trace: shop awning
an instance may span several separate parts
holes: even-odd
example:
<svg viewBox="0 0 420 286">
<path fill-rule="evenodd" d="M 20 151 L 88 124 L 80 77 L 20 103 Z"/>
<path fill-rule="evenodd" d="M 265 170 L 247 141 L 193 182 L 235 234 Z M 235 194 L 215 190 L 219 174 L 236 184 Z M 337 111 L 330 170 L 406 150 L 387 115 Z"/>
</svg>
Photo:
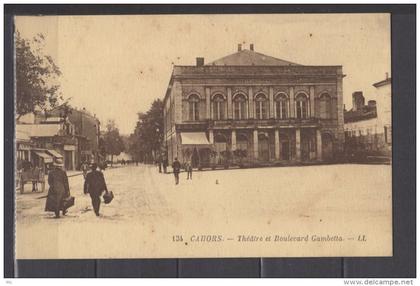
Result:
<svg viewBox="0 0 420 286">
<path fill-rule="evenodd" d="M 56 158 L 63 158 L 63 156 L 58 152 L 57 151 L 48 149 L 47 152 L 49 153 Z"/>
<path fill-rule="evenodd" d="M 44 160 L 44 163 L 52 163 L 53 161 L 53 157 L 50 155 L 42 151 L 34 151 L 35 154 Z"/>
<path fill-rule="evenodd" d="M 16 124 L 16 130 L 20 132 L 24 132 L 28 134 L 28 136 L 33 137 L 52 137 L 56 135 L 59 135 L 61 128 L 61 124 Z"/>
<path fill-rule="evenodd" d="M 211 145 L 207 138 L 205 133 L 203 132 L 183 132 L 182 131 L 181 136 L 182 145 Z"/>
<path fill-rule="evenodd" d="M 28 142 L 30 141 L 30 137 L 28 132 L 23 131 L 16 129 L 16 140 L 17 142 L 21 141 Z"/>
</svg>

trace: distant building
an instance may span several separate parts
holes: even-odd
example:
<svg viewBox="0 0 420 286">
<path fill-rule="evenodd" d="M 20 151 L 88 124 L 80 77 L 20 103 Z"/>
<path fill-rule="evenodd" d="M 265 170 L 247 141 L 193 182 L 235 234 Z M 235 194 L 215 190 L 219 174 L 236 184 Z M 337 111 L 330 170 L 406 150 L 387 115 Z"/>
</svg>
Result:
<svg viewBox="0 0 420 286">
<path fill-rule="evenodd" d="M 18 160 L 28 160 L 34 165 L 45 168 L 50 164 L 52 164 L 54 159 L 59 158 L 63 158 L 66 170 L 74 170 L 75 166 L 76 146 L 77 142 L 74 138 L 74 130 L 72 124 L 68 121 L 56 119 L 59 121 L 49 121 L 48 123 L 32 124 L 16 124 L 16 134 L 17 138 L 29 138 L 28 147 L 26 150 L 22 149 L 22 139 L 17 140 L 17 146 Z"/>
<path fill-rule="evenodd" d="M 99 149 L 99 132 L 100 124 L 99 120 L 84 109 L 80 110 L 73 108 L 69 108 L 65 110 L 61 106 L 47 112 L 40 112 L 30 113 L 23 116 L 19 119 L 16 125 L 16 135 L 23 139 L 17 140 L 17 156 L 30 161 L 36 165 L 42 166 L 52 163 L 54 158 L 64 158 L 65 170 L 74 170 L 79 169 L 82 162 L 85 161 L 89 162 L 98 159 Z M 30 138 L 28 143 L 22 140 L 27 140 L 27 136 Z"/>
<path fill-rule="evenodd" d="M 386 79 L 378 82 L 372 85 L 376 88 L 376 93 L 378 113 L 378 120 L 384 128 L 385 139 L 388 144 L 392 144 L 392 90 L 391 79 L 387 73 Z"/>
<path fill-rule="evenodd" d="M 72 124 L 74 128 L 74 135 L 77 141 L 77 146 L 75 162 L 78 169 L 82 162 L 98 161 L 99 151 L 100 122 L 97 118 L 85 109 L 86 108 L 80 109 L 72 108 L 66 112 L 62 108 L 59 107 L 49 112 L 49 116 L 58 116 L 63 118 L 65 115 Z"/>
<path fill-rule="evenodd" d="M 348 154 L 368 156 L 384 156 L 390 158 L 391 154 L 392 137 L 391 110 L 391 78 L 386 77 L 386 79 L 372 85 L 376 87 L 376 100 L 370 100 L 365 106 L 365 99 L 362 92 L 353 92 L 353 104 L 352 109 L 344 112 L 345 146 L 345 152 Z"/>
<path fill-rule="evenodd" d="M 19 163 L 23 161 L 30 161 L 31 159 L 31 148 L 32 146 L 30 138 L 30 134 L 28 131 L 20 129 L 21 128 L 16 128 L 16 157 L 17 163 Z"/>
<path fill-rule="evenodd" d="M 205 65 L 203 58 L 197 58 L 196 66 L 174 66 L 164 101 L 164 142 L 170 164 L 176 156 L 182 162 L 190 159 L 193 165 L 206 166 L 213 163 L 222 164 L 230 156 L 237 154 L 239 149 L 247 161 L 262 163 L 320 162 L 333 160 L 336 154 L 342 151 L 344 140 L 344 131 L 342 83 L 343 75 L 341 66 L 305 66 L 283 60 L 256 52 L 252 43 L 249 50 L 243 49 L 239 44 L 237 52 Z"/>
</svg>

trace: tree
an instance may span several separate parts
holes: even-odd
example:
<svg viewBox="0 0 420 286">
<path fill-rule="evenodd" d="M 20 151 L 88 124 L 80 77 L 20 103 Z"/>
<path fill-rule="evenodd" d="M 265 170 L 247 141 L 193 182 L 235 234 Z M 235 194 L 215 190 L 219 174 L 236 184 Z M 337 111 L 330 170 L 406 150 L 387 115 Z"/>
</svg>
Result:
<svg viewBox="0 0 420 286">
<path fill-rule="evenodd" d="M 131 133 L 129 137 L 129 142 L 128 153 L 132 156 L 133 160 L 139 162 L 139 161 L 142 162 L 144 161 L 144 158 L 140 142 L 139 143 L 138 137 L 135 133 Z"/>
<path fill-rule="evenodd" d="M 130 145 L 129 152 L 136 160 L 150 163 L 159 156 L 162 156 L 161 151 L 160 153 L 163 140 L 163 103 L 160 99 L 156 99 L 152 104 L 149 110 L 145 113 L 138 113 L 138 120 L 134 132 L 130 136 Z"/>
<path fill-rule="evenodd" d="M 102 157 L 106 159 L 106 144 L 103 136 L 100 136 L 98 142 L 99 153 Z"/>
<path fill-rule="evenodd" d="M 123 144 L 123 148 L 124 150 L 122 151 L 129 153 L 130 147 L 130 136 L 126 135 L 122 135 L 119 137 L 121 137 Z M 130 158 L 133 159 L 135 158 Z"/>
<path fill-rule="evenodd" d="M 58 77 L 62 74 L 50 55 L 45 55 L 44 50 L 44 43 L 45 39 L 43 35 L 39 34 L 30 41 L 21 37 L 18 31 L 15 36 L 16 70 L 16 113 L 18 118 L 27 113 L 35 111 L 36 106 L 44 110 L 48 108 L 55 107 L 62 98 L 59 90 Z"/>
<path fill-rule="evenodd" d="M 122 138 L 119 133 L 119 129 L 116 126 L 114 121 L 110 119 L 107 123 L 106 127 L 106 131 L 103 136 L 103 144 L 106 155 L 107 154 L 111 155 L 111 163 L 112 165 L 114 155 L 118 156 L 120 153 L 124 151 L 124 143 Z"/>
</svg>

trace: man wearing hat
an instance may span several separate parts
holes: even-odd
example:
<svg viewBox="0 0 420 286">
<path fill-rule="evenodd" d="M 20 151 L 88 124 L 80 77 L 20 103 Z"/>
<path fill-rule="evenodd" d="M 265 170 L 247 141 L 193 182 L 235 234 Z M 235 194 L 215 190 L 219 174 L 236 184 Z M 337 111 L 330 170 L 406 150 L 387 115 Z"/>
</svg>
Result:
<svg viewBox="0 0 420 286">
<path fill-rule="evenodd" d="M 94 164 L 91 164 L 91 172 L 88 173 L 85 180 L 84 185 L 84 192 L 85 194 L 89 193 L 91 197 L 92 203 L 96 216 L 99 216 L 100 202 L 101 204 L 100 198 L 101 194 L 105 191 L 107 191 L 107 188 L 105 180 L 102 172 L 98 171 L 97 168 L 98 167 L 96 163 L 92 163 Z"/>
<path fill-rule="evenodd" d="M 179 161 L 178 162 L 178 158 L 174 158 L 174 161 L 172 165 L 174 177 L 175 177 L 175 184 L 178 185 L 179 183 L 179 175 L 181 167 L 181 165 Z"/>
<path fill-rule="evenodd" d="M 60 211 L 62 211 L 62 214 L 65 215 L 67 211 L 63 203 L 66 198 L 70 197 L 70 192 L 67 174 L 63 169 L 64 164 L 62 158 L 57 158 L 53 164 L 53 168 L 48 175 L 48 179 L 49 189 L 46 202 L 45 211 L 55 213 L 56 218 L 60 217 Z"/>
</svg>

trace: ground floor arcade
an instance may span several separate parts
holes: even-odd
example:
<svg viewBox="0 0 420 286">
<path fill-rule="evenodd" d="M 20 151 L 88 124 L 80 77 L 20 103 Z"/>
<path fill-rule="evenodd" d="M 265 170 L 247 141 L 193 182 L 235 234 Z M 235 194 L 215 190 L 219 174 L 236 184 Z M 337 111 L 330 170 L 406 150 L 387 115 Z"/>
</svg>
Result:
<svg viewBox="0 0 420 286">
<path fill-rule="evenodd" d="M 182 162 L 190 161 L 194 167 L 202 166 L 247 163 L 253 164 L 258 163 L 276 163 L 311 162 L 327 162 L 333 159 L 336 142 L 333 134 L 327 131 L 324 131 L 319 128 L 262 128 L 260 129 L 211 129 L 206 132 L 180 132 L 168 146 L 168 158 L 171 163 L 176 156 Z M 189 140 L 193 134 L 197 140 Z"/>
</svg>

